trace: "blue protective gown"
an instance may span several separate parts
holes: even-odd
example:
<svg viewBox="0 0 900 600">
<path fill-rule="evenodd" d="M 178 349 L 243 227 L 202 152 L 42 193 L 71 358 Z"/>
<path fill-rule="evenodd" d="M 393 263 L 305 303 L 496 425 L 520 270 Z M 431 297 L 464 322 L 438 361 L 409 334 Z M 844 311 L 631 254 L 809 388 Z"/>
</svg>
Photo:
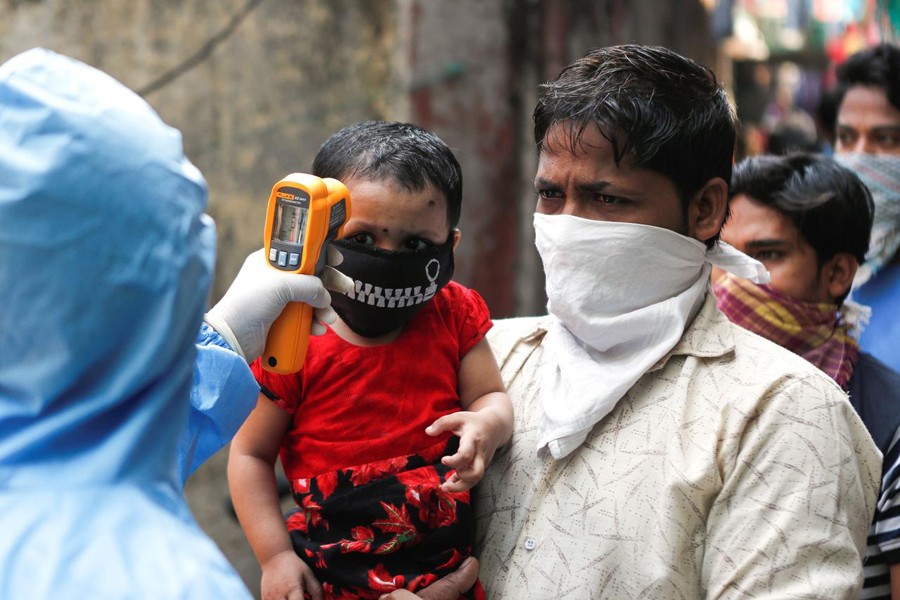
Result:
<svg viewBox="0 0 900 600">
<path fill-rule="evenodd" d="M 0 65 L 0 485 L 0 599 L 249 599 L 248 591 L 216 546 L 197 526 L 182 495 L 183 479 L 230 438 L 255 401 L 256 389 L 246 365 L 210 329 L 201 329 L 201 316 L 213 271 L 215 235 L 213 223 L 204 213 L 208 189 L 198 170 L 184 157 L 180 133 L 164 124 L 148 104 L 107 75 L 66 57 L 36 48 Z"/>
</svg>

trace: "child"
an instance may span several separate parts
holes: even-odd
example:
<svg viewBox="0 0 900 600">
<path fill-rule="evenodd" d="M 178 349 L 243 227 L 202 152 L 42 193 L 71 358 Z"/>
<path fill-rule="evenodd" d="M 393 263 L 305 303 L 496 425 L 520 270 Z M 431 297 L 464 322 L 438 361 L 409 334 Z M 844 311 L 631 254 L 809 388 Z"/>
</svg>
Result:
<svg viewBox="0 0 900 600">
<path fill-rule="evenodd" d="M 342 129 L 323 144 L 313 162 L 313 175 L 340 179 L 351 192 L 351 216 L 337 245 L 344 257 L 339 268 L 356 281 L 355 291 L 331 300 L 340 318 L 324 335 L 311 338 L 305 365 L 298 374 L 285 376 L 264 372 L 258 361 L 252 366 L 263 390 L 256 408 L 232 442 L 228 471 L 230 488 L 237 514 L 262 569 L 262 598 L 299 598 L 304 591 L 312 598 L 374 598 L 398 588 L 418 590 L 457 568 L 472 551 L 474 520 L 468 490 L 480 480 L 496 449 L 512 436 L 512 409 L 485 334 L 492 324 L 481 296 L 452 281 L 453 251 L 460 238 L 461 168 L 449 148 L 436 136 L 408 123 L 364 122 Z M 283 520 L 272 468 L 279 455 L 299 508 Z M 477 584 L 473 593 L 484 596 Z"/>
</svg>

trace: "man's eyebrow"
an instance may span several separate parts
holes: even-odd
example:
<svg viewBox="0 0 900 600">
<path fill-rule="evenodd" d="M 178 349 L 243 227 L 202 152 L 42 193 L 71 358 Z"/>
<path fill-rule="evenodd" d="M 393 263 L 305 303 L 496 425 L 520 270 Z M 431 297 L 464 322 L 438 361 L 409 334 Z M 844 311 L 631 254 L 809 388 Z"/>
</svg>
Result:
<svg viewBox="0 0 900 600">
<path fill-rule="evenodd" d="M 900 124 L 885 124 L 883 125 L 876 125 L 870 128 L 870 131 L 881 132 L 891 131 L 896 131 L 900 130 Z M 853 125 L 841 123 L 840 122 L 836 124 L 836 129 L 843 129 L 855 131 L 857 129 Z"/>
<path fill-rule="evenodd" d="M 592 192 L 600 192 L 608 190 L 613 184 L 607 181 L 598 181 L 594 182 L 587 182 L 579 184 L 577 187 L 580 190 Z"/>
<path fill-rule="evenodd" d="M 585 182 L 577 184 L 576 188 L 591 191 L 598 191 L 606 189 L 612 185 L 614 185 L 610 182 L 600 180 L 602 181 L 590 182 Z M 534 186 L 558 187 L 558 184 L 554 181 L 541 177 L 536 177 L 534 181 Z"/>
</svg>

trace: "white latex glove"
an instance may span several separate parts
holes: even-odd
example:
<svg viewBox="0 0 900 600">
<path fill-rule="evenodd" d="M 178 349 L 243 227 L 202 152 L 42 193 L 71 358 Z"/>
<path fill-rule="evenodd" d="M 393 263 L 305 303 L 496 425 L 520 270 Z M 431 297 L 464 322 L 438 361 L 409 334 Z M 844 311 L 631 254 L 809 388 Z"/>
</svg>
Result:
<svg viewBox="0 0 900 600">
<path fill-rule="evenodd" d="M 268 266 L 263 249 L 257 250 L 248 256 L 235 279 L 220 301 L 207 312 L 204 320 L 220 334 L 230 347 L 250 363 L 263 353 L 270 326 L 281 313 L 288 302 L 303 302 L 315 308 L 311 333 L 317 335 L 326 332 L 325 324 L 333 323 L 338 317 L 330 305 L 331 299 L 328 289 L 346 294 L 353 289 L 353 280 L 330 267 L 341 263 L 342 258 L 340 252 L 329 246 L 327 250 L 327 266 L 322 278 L 281 272 Z"/>
</svg>

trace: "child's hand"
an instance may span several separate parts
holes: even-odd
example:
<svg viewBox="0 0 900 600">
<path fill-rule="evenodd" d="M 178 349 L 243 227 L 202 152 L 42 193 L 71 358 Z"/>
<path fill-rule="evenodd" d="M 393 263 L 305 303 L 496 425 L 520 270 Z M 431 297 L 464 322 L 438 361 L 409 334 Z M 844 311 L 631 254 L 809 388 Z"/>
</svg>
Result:
<svg viewBox="0 0 900 600">
<path fill-rule="evenodd" d="M 441 458 L 443 464 L 456 470 L 442 485 L 442 489 L 448 492 L 461 492 L 470 489 L 480 481 L 496 450 L 509 437 L 496 430 L 496 419 L 486 412 L 474 412 L 462 410 L 439 418 L 426 429 L 426 434 L 434 436 L 449 430 L 460 438 L 458 451 L 454 455 Z"/>
<path fill-rule="evenodd" d="M 262 567 L 261 594 L 262 600 L 303 600 L 305 591 L 314 600 L 323 600 L 322 588 L 309 567 L 292 550 L 273 555 Z"/>
</svg>

